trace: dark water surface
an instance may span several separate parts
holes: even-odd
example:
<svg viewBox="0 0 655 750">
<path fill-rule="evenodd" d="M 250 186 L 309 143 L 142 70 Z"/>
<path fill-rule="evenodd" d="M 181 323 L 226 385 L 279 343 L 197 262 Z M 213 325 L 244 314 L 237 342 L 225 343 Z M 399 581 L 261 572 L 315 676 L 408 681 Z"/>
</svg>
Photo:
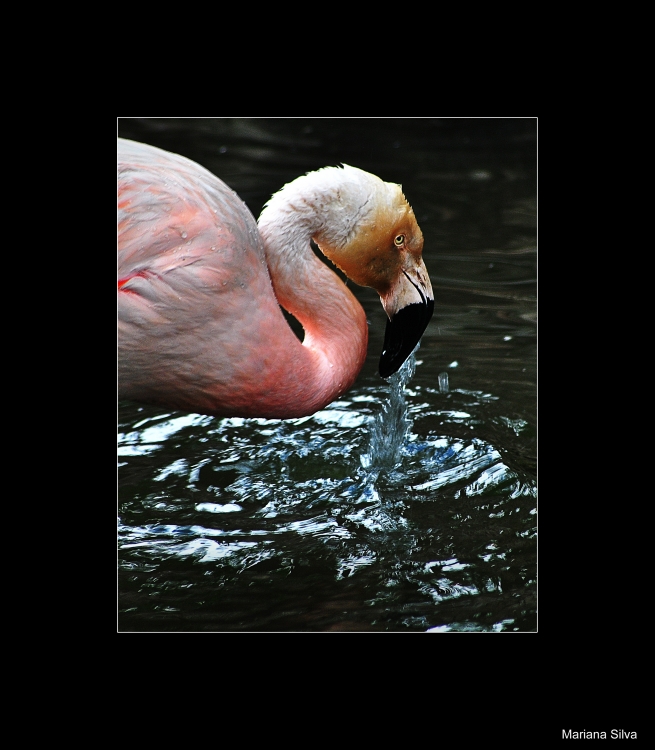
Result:
<svg viewBox="0 0 655 750">
<path fill-rule="evenodd" d="M 118 631 L 287 631 L 496 632 L 536 630 L 536 363 L 536 120 L 119 119 L 117 134 L 185 155 L 206 166 L 239 193 L 257 217 L 264 202 L 285 183 L 310 170 L 345 162 L 402 185 L 425 236 L 424 256 L 435 293 L 435 314 L 412 361 L 389 383 L 376 374 L 387 319 L 375 292 L 351 285 L 369 319 L 369 357 L 353 389 L 315 416 L 295 420 L 221 419 L 119 402 L 118 537 Z"/>
</svg>

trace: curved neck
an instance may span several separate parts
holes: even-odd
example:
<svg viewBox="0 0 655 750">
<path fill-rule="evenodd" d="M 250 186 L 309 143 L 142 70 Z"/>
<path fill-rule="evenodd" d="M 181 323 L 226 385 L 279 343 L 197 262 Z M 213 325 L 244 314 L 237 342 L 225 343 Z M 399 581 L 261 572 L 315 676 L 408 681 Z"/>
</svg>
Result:
<svg viewBox="0 0 655 750">
<path fill-rule="evenodd" d="M 295 317 L 304 328 L 305 336 L 302 344 L 296 339 L 291 351 L 284 353 L 289 360 L 285 376 L 297 400 L 298 416 L 312 413 L 336 399 L 353 385 L 366 357 L 368 332 L 365 314 L 360 304 L 339 277 L 318 258 L 311 249 L 310 241 L 321 221 L 320 216 L 300 214 L 293 210 L 280 212 L 269 207 L 262 214 L 258 222 L 275 295 L 281 306 Z"/>
</svg>

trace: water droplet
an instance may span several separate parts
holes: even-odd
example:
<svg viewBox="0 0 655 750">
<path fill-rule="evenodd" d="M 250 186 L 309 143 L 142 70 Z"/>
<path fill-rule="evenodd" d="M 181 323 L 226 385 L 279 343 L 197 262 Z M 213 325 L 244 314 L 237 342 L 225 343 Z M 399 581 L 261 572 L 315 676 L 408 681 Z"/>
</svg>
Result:
<svg viewBox="0 0 655 750">
<path fill-rule="evenodd" d="M 184 239 L 188 238 L 186 237 L 188 236 L 186 231 L 184 231 L 181 233 L 181 237 Z"/>
<path fill-rule="evenodd" d="M 439 391 L 442 393 L 448 393 L 449 389 L 449 380 L 447 372 L 443 372 L 438 375 Z"/>
</svg>

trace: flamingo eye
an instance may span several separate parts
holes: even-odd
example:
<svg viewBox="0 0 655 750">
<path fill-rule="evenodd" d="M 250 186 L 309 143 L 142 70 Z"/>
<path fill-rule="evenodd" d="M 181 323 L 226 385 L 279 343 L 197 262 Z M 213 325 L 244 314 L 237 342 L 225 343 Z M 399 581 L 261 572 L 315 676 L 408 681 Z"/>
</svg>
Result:
<svg viewBox="0 0 655 750">
<path fill-rule="evenodd" d="M 398 234 L 394 239 L 394 243 L 396 247 L 398 247 L 402 246 L 405 242 L 405 235 L 403 234 Z"/>
</svg>

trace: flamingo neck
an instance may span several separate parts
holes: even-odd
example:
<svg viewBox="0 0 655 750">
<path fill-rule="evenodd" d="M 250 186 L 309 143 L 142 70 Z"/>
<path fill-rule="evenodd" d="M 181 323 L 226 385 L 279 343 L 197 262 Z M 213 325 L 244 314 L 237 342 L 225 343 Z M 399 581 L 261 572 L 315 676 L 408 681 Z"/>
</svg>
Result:
<svg viewBox="0 0 655 750">
<path fill-rule="evenodd" d="M 298 409 L 309 415 L 337 398 L 353 385 L 366 357 L 368 332 L 365 314 L 360 304 L 341 279 L 314 254 L 310 242 L 324 224 L 319 208 L 320 200 L 313 202 L 305 197 L 301 209 L 291 201 L 276 200 L 279 194 L 268 203 L 258 222 L 275 294 L 281 306 L 295 317 L 303 327 L 305 335 L 301 346 L 297 338 L 289 354 L 291 362 L 286 375 L 292 380 L 298 380 L 295 387 Z"/>
</svg>

